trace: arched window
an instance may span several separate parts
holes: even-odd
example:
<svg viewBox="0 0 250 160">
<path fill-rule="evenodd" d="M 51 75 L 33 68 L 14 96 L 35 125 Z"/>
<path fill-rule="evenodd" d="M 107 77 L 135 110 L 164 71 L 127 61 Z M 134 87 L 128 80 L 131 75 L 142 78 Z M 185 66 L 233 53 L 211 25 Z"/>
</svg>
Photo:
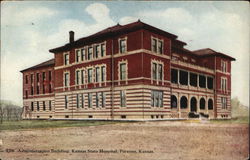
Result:
<svg viewBox="0 0 250 160">
<path fill-rule="evenodd" d="M 182 96 L 180 100 L 181 106 L 181 108 L 187 108 L 187 98 L 184 96 Z"/>
<path fill-rule="evenodd" d="M 205 109 L 205 100 L 206 99 L 202 98 L 200 100 L 200 109 Z"/>
<path fill-rule="evenodd" d="M 192 97 L 190 103 L 191 112 L 197 112 L 197 101 L 195 97 Z"/>
<path fill-rule="evenodd" d="M 171 98 L 171 108 L 177 108 L 177 100 L 176 96 L 172 95 Z"/>
<path fill-rule="evenodd" d="M 209 110 L 213 110 L 213 101 L 214 100 L 210 99 L 208 101 L 208 108 Z"/>
</svg>

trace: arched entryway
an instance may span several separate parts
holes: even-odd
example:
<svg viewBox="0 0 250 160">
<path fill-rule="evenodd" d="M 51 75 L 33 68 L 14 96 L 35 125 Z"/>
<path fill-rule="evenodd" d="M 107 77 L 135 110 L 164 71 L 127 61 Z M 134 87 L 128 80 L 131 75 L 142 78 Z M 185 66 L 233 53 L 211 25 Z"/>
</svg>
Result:
<svg viewBox="0 0 250 160">
<path fill-rule="evenodd" d="M 197 112 L 197 101 L 195 97 L 192 97 L 190 102 L 191 112 Z"/>
</svg>

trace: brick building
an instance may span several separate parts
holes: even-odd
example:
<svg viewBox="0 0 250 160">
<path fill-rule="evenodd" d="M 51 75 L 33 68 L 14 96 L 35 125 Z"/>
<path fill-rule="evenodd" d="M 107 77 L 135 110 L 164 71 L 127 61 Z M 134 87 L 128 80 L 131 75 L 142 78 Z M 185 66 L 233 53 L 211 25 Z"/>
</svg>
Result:
<svg viewBox="0 0 250 160">
<path fill-rule="evenodd" d="M 54 54 L 54 59 L 48 61 L 22 71 L 23 75 L 23 95 L 24 107 L 23 118 L 44 118 L 97 119 L 155 119 L 186 118 L 203 116 L 211 118 L 231 118 L 231 62 L 236 59 L 208 48 L 193 51 L 183 48 L 187 43 L 177 40 L 177 36 L 139 21 L 125 25 L 117 25 L 110 27 L 92 35 L 75 40 L 73 31 L 69 31 L 69 43 L 49 51 Z"/>
</svg>

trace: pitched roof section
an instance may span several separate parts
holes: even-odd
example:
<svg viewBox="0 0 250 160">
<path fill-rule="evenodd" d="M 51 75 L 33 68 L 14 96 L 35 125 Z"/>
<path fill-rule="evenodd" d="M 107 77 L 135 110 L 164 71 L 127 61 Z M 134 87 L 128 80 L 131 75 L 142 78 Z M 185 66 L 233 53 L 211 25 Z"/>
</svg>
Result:
<svg viewBox="0 0 250 160">
<path fill-rule="evenodd" d="M 218 52 L 215 51 L 209 48 L 203 48 L 205 49 L 201 49 L 193 51 L 194 54 L 201 57 L 210 56 L 221 56 L 226 58 L 230 58 L 228 59 L 235 61 L 236 59 L 225 54 Z"/>
<path fill-rule="evenodd" d="M 147 24 L 142 22 L 139 19 L 137 22 L 129 23 L 131 24 L 122 25 L 118 24 L 114 26 L 110 27 L 107 28 L 101 31 L 86 37 L 81 38 L 77 40 L 72 43 L 68 43 L 63 46 L 48 50 L 53 53 L 55 53 L 65 51 L 69 49 L 85 42 L 87 42 L 99 37 L 110 36 L 122 33 L 130 32 L 135 30 L 142 29 L 146 29 L 150 31 L 159 33 L 160 34 L 175 40 L 180 44 L 182 45 L 186 45 L 186 43 L 181 41 L 177 40 L 177 36 L 168 32 L 162 30 Z"/>
<path fill-rule="evenodd" d="M 53 59 L 55 58 L 51 59 L 47 61 L 43 62 L 39 64 L 28 68 L 21 71 L 19 72 L 23 72 L 29 70 L 36 69 L 44 67 L 54 66 L 55 64 L 55 59 Z"/>
</svg>

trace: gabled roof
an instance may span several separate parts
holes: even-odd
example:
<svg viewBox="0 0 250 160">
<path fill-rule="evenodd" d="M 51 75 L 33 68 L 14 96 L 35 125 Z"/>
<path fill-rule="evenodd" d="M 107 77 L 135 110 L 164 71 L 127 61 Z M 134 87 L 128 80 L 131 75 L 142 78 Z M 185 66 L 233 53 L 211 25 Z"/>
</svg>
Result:
<svg viewBox="0 0 250 160">
<path fill-rule="evenodd" d="M 139 20 L 137 22 L 129 23 L 131 24 L 122 25 L 118 24 L 114 26 L 110 27 L 107 28 L 101 31 L 86 37 L 81 38 L 77 40 L 72 43 L 68 43 L 63 46 L 48 50 L 53 53 L 55 53 L 65 51 L 82 44 L 96 39 L 100 37 L 111 36 L 123 33 L 125 33 L 140 29 L 146 29 L 153 32 L 157 32 L 157 33 L 165 36 L 171 39 L 173 39 L 178 43 L 182 45 L 186 45 L 186 43 L 181 41 L 177 40 L 177 36 L 168 32 L 162 30 L 145 23 L 144 23 Z"/>
<path fill-rule="evenodd" d="M 24 72 L 24 71 L 36 69 L 44 67 L 54 66 L 55 64 L 55 59 L 53 59 L 55 58 L 51 59 L 47 61 L 43 62 L 39 64 L 28 68 L 21 71 L 19 72 Z"/>
<path fill-rule="evenodd" d="M 209 48 L 203 48 L 205 49 L 201 49 L 193 51 L 193 53 L 197 55 L 198 56 L 204 57 L 207 56 L 221 56 L 226 58 L 230 58 L 228 59 L 235 61 L 236 59 L 227 55 L 213 50 Z"/>
</svg>

